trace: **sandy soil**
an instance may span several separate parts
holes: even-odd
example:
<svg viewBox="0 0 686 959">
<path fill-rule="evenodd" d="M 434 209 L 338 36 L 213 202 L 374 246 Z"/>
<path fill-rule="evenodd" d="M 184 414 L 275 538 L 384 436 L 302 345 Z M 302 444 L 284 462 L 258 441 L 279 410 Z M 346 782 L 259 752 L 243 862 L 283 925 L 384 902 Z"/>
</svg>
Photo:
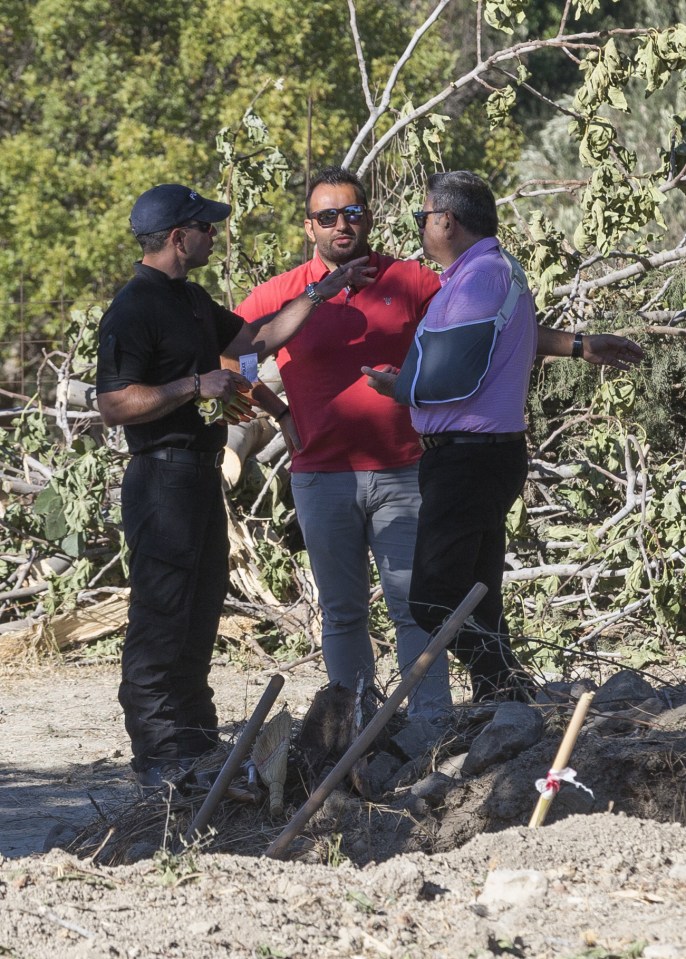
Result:
<svg viewBox="0 0 686 959">
<path fill-rule="evenodd" d="M 223 813 L 212 849 L 175 856 L 171 839 L 186 811 L 160 801 L 140 803 L 128 766 L 128 746 L 116 697 L 117 667 L 62 665 L 3 675 L 0 709 L 0 955 L 34 959 L 61 957 L 291 957 L 297 959 L 364 957 L 479 959 L 502 956 L 548 959 L 683 959 L 686 955 L 686 840 L 683 781 L 684 730 L 667 739 L 644 734 L 631 748 L 625 739 L 583 740 L 575 759 L 597 796 L 593 805 L 556 800 L 554 813 L 539 830 L 525 827 L 537 798 L 531 783 L 555 754 L 554 737 L 485 776 L 455 784 L 440 803 L 372 805 L 339 790 L 312 823 L 307 837 L 292 848 L 299 861 L 278 862 L 260 855 L 298 806 L 289 804 L 281 823 L 234 804 Z M 219 662 L 211 675 L 228 740 L 262 695 L 268 675 Z M 318 664 L 306 664 L 289 673 L 280 699 L 300 718 L 326 677 Z M 48 846 L 56 844 L 84 850 L 84 836 L 108 837 L 113 823 L 128 842 L 122 865 L 107 865 L 106 851 L 117 846 L 111 834 L 100 854 L 85 856 Z"/>
</svg>

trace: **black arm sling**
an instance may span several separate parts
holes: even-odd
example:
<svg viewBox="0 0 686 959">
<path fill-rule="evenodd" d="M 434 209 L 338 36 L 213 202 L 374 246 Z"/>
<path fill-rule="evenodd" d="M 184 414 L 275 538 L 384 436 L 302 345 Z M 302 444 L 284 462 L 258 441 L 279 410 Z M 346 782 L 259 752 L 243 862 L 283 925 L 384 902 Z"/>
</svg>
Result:
<svg viewBox="0 0 686 959">
<path fill-rule="evenodd" d="M 528 287 L 523 269 L 514 257 L 504 251 L 499 252 L 509 265 L 511 281 L 509 289 L 501 308 L 495 316 L 467 323 L 461 323 L 438 330 L 426 330 L 426 317 L 418 327 L 412 344 L 396 381 L 394 395 L 397 401 L 415 407 L 419 405 L 447 403 L 468 398 L 478 390 L 490 366 L 498 335 L 513 314 L 520 296 Z"/>
</svg>

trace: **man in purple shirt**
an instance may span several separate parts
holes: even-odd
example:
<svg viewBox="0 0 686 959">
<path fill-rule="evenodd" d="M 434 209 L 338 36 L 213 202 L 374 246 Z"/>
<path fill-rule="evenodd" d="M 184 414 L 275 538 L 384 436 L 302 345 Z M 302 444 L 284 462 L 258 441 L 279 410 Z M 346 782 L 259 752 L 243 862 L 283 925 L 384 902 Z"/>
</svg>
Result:
<svg viewBox="0 0 686 959">
<path fill-rule="evenodd" d="M 479 580 L 489 591 L 474 612 L 475 628 L 463 628 L 452 650 L 469 672 L 475 701 L 504 698 L 527 701 L 534 686 L 512 653 L 503 610 L 502 587 L 506 542 L 506 517 L 526 481 L 528 461 L 525 434 L 525 406 L 532 364 L 541 346 L 532 297 L 518 263 L 502 250 L 496 237 L 498 222 L 494 196 L 486 183 L 474 174 L 461 171 L 432 175 L 423 211 L 415 214 L 427 256 L 442 265 L 441 288 L 430 303 L 414 352 L 401 370 L 362 368 L 372 389 L 411 405 L 412 421 L 424 449 L 419 472 L 421 501 L 409 601 L 414 619 L 427 633 L 436 630 Z M 582 356 L 583 340 L 576 335 L 571 356 Z M 626 364 L 637 361 L 635 344 L 628 344 Z"/>
</svg>

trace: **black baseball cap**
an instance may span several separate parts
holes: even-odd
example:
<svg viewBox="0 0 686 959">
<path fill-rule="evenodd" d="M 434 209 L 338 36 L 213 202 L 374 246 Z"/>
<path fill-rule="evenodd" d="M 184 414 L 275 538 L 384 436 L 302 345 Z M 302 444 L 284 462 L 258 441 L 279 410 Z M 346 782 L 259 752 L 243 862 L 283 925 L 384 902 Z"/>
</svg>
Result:
<svg viewBox="0 0 686 959">
<path fill-rule="evenodd" d="M 132 231 L 136 237 L 159 232 L 181 225 L 189 220 L 196 219 L 211 223 L 216 223 L 226 219 L 230 215 L 231 205 L 206 199 L 196 191 L 179 184 L 161 184 L 146 191 L 137 199 L 131 211 L 130 222 Z"/>
</svg>

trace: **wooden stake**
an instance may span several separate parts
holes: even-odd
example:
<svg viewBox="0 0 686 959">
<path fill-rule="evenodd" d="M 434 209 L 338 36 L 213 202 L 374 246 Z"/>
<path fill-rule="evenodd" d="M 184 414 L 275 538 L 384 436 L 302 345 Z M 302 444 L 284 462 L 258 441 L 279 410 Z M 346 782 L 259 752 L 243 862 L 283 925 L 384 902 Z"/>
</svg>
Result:
<svg viewBox="0 0 686 959">
<path fill-rule="evenodd" d="M 572 752 L 594 696 L 593 692 L 582 694 L 578 701 L 551 768 L 550 773 L 558 773 L 566 768 L 571 757 Z M 555 794 L 548 797 L 540 796 L 529 824 L 529 828 L 535 828 L 543 823 Z"/>
</svg>

